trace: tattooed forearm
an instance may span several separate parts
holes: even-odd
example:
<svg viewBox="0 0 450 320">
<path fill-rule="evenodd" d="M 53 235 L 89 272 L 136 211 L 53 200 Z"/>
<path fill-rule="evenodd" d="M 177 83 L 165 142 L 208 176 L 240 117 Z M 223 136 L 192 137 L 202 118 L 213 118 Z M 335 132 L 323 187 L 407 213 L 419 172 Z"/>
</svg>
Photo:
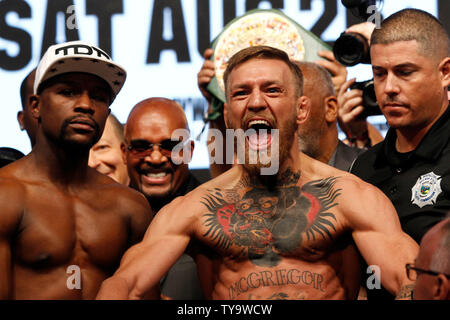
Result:
<svg viewBox="0 0 450 320">
<path fill-rule="evenodd" d="M 307 286 L 316 290 L 323 292 L 325 291 L 323 284 L 324 279 L 323 275 L 309 271 L 303 271 L 295 269 L 280 269 L 276 270 L 268 270 L 257 272 L 253 272 L 244 277 L 242 277 L 229 287 L 229 299 L 235 299 L 240 295 L 245 293 L 252 289 L 256 289 L 266 287 L 270 287 L 292 285 L 298 285 Z"/>
<path fill-rule="evenodd" d="M 412 300 L 413 295 L 414 285 L 405 285 L 405 286 L 401 288 L 396 297 L 396 299 L 401 300 Z"/>
</svg>

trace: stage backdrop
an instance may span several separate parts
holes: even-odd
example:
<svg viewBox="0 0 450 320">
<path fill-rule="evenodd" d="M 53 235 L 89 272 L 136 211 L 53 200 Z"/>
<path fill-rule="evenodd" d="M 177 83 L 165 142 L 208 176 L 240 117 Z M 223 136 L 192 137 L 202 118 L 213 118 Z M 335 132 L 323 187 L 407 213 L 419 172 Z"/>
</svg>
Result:
<svg viewBox="0 0 450 320">
<path fill-rule="evenodd" d="M 0 0 L 0 96 L 1 100 L 0 121 L 0 146 L 14 147 L 28 154 L 30 146 L 26 133 L 21 132 L 15 116 L 20 109 L 19 87 L 22 80 L 36 65 L 48 46 L 56 42 L 81 39 L 100 46 L 128 71 L 128 78 L 122 91 L 110 109 L 124 123 L 130 110 L 138 102 L 149 97 L 158 96 L 176 99 L 182 104 L 186 111 L 194 138 L 198 135 L 203 126 L 202 115 L 206 106 L 197 87 L 196 75 L 202 64 L 202 53 L 230 20 L 254 8 L 279 8 L 287 15 L 331 45 L 336 38 L 350 25 L 362 21 L 344 8 L 340 0 L 274 0 L 270 1 L 250 0 L 27 0 Z M 380 10 L 384 17 L 404 8 L 411 7 L 423 9 L 438 17 L 449 27 L 450 5 L 448 0 L 385 0 Z M 197 143 L 191 168 L 207 168 L 208 164 L 205 133 Z M 369 66 L 360 65 L 349 69 L 351 77 L 356 76 L 358 81 L 372 78 Z M 383 117 L 376 117 L 369 119 L 384 133 L 386 129 Z"/>
</svg>

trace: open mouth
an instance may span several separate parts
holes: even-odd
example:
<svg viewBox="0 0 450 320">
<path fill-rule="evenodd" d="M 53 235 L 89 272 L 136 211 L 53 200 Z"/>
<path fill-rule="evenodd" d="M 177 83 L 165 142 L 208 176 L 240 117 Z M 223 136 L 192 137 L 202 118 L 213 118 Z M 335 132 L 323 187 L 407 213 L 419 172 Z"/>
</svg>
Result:
<svg viewBox="0 0 450 320">
<path fill-rule="evenodd" d="M 273 128 L 269 121 L 262 119 L 257 119 L 253 120 L 250 120 L 247 125 L 247 137 L 249 144 L 249 148 L 256 151 L 260 150 L 264 150 L 268 148 L 271 144 L 272 140 L 271 131 Z"/>
</svg>

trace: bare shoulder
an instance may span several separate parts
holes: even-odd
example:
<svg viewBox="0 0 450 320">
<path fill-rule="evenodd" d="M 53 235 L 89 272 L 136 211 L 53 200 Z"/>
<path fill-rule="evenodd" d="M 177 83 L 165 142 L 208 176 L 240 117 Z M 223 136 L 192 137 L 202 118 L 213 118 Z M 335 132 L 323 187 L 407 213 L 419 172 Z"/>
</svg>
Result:
<svg viewBox="0 0 450 320">
<path fill-rule="evenodd" d="M 344 224 L 353 230 L 360 229 L 372 228 L 381 221 L 389 222 L 386 227 L 398 228 L 400 226 L 398 216 L 393 205 L 383 192 L 376 187 L 362 180 L 353 174 L 340 170 L 319 162 L 308 157 L 308 164 L 302 172 L 303 178 L 311 183 L 321 184 L 330 186 L 336 196 L 336 200 L 339 204 L 337 208 Z"/>
<path fill-rule="evenodd" d="M 362 192 L 375 196 L 383 193 L 377 188 L 370 184 L 365 182 L 356 176 L 348 172 L 340 170 L 313 159 L 303 154 L 303 161 L 307 160 L 308 164 L 302 170 L 302 176 L 307 180 L 314 180 L 331 179 L 335 180 L 335 188 L 341 188 L 343 197 L 354 197 Z"/>
<path fill-rule="evenodd" d="M 19 176 L 15 174 L 15 170 L 11 170 L 11 167 L 5 167 L 0 170 L 0 196 L 1 206 L 5 205 L 9 202 L 15 202 L 14 200 L 23 198 L 26 190 L 26 184 Z"/>
<path fill-rule="evenodd" d="M 200 214 L 202 210 L 201 200 L 207 189 L 205 185 L 201 185 L 196 188 L 185 195 L 177 197 L 165 206 L 158 212 L 158 217 L 161 213 L 166 215 L 169 214 L 180 216 L 181 211 L 184 218 L 195 219 Z"/>
<path fill-rule="evenodd" d="M 145 198 L 142 194 L 135 190 L 125 185 L 120 184 L 111 178 L 107 176 L 97 172 L 96 170 L 89 168 L 90 171 L 93 178 L 92 180 L 96 182 L 91 185 L 102 192 L 114 194 L 117 198 L 117 200 L 128 200 L 137 202 L 141 202 L 145 200 Z"/>
<path fill-rule="evenodd" d="M 26 187 L 23 181 L 22 181 L 4 169 L 0 169 L 0 206 L 1 210 L 0 219 L 0 237 L 11 233 L 19 226 L 24 209 L 26 193 Z"/>
<path fill-rule="evenodd" d="M 373 185 L 364 181 L 352 174 L 348 173 L 339 177 L 336 187 L 342 189 L 342 197 L 341 202 L 343 215 L 349 224 L 353 229 L 369 229 L 381 223 L 384 224 L 385 231 L 391 228 L 397 229 L 400 228 L 400 222 L 396 211 L 393 205 L 387 196 L 379 189 Z"/>
<path fill-rule="evenodd" d="M 95 190 L 94 194 L 105 201 L 111 203 L 121 212 L 127 215 L 145 215 L 152 216 L 151 209 L 144 195 L 137 191 L 127 186 L 118 183 L 112 179 L 91 169 L 94 180 L 96 183 L 91 186 L 96 189 Z M 104 201 L 99 199 L 96 201 Z"/>
</svg>

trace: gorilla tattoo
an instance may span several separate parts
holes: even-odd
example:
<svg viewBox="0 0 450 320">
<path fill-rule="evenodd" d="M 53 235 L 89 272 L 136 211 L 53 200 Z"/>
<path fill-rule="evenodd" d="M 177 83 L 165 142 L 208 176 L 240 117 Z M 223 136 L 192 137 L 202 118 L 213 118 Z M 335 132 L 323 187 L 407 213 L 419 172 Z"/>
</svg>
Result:
<svg viewBox="0 0 450 320">
<path fill-rule="evenodd" d="M 307 240 L 314 240 L 318 237 L 333 239 L 330 229 L 336 231 L 334 224 L 337 218 L 328 210 L 339 204 L 335 200 L 340 194 L 341 189 L 334 190 L 337 177 L 330 177 L 325 179 L 312 181 L 300 187 L 293 183 L 277 187 L 270 191 L 264 188 L 252 187 L 240 198 L 234 195 L 235 201 L 226 201 L 224 193 L 228 192 L 218 189 L 210 190 L 209 194 L 203 198 L 202 202 L 207 208 L 209 212 L 205 214 L 205 224 L 208 228 L 204 235 L 214 241 L 217 247 L 226 250 L 232 245 L 242 248 L 240 254 L 246 257 L 254 264 L 260 266 L 276 266 L 281 260 L 280 254 L 289 254 L 300 248 L 302 241 L 302 233 L 306 232 Z"/>
</svg>

